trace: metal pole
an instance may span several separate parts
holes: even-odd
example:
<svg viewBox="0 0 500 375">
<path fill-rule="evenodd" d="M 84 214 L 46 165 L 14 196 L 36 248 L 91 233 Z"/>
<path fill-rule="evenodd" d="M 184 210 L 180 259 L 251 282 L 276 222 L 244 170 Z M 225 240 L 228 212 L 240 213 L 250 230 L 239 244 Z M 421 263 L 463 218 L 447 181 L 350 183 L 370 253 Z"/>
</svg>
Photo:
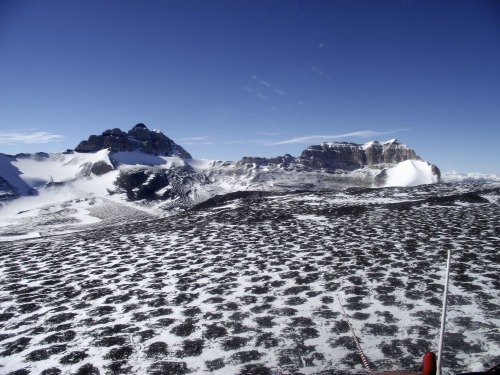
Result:
<svg viewBox="0 0 500 375">
<path fill-rule="evenodd" d="M 451 259 L 451 249 L 449 249 L 448 252 L 447 265 L 446 269 L 445 284 L 443 300 L 442 316 L 441 323 L 441 327 L 439 344 L 437 365 L 438 375 L 442 375 L 442 365 L 443 349 L 445 329 L 446 321 L 447 305 L 448 289 L 450 269 Z"/>
</svg>

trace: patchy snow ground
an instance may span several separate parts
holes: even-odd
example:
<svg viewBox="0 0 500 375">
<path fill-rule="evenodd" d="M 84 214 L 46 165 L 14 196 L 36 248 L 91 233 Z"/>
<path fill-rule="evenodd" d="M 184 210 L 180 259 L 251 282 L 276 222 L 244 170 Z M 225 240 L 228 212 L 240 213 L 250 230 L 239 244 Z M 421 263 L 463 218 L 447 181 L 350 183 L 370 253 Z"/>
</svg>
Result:
<svg viewBox="0 0 500 375">
<path fill-rule="evenodd" d="M 418 369 L 423 352 L 437 349 L 447 248 L 453 251 L 444 369 L 447 374 L 499 361 L 500 346 L 499 285 L 500 259 L 499 184 L 473 183 L 425 185 L 411 188 L 353 189 L 337 192 L 255 194 L 228 201 L 219 200 L 171 217 L 149 220 L 123 212 L 124 225 L 104 226 L 112 221 L 81 225 L 82 232 L 0 243 L 0 374 L 291 374 L 331 374 L 361 372 L 363 368 L 337 298 L 342 302 L 373 369 Z M 118 215 L 126 210 L 121 203 L 110 200 L 90 204 L 73 200 L 70 209 L 98 210 L 102 217 Z"/>
<path fill-rule="evenodd" d="M 103 178 L 99 179 L 101 184 L 96 183 L 95 179 L 81 179 L 61 185 L 47 186 L 37 189 L 37 194 L 21 197 L 4 203 L 0 208 L 0 242 L 23 238 L 47 236 L 89 229 L 88 224 L 109 225 L 139 220 L 145 220 L 161 217 L 161 212 L 128 202 L 120 197 L 106 196 L 106 186 L 112 186 L 112 180 L 109 184 L 103 183 Z M 111 180 L 116 173 L 111 171 L 105 177 Z"/>
</svg>

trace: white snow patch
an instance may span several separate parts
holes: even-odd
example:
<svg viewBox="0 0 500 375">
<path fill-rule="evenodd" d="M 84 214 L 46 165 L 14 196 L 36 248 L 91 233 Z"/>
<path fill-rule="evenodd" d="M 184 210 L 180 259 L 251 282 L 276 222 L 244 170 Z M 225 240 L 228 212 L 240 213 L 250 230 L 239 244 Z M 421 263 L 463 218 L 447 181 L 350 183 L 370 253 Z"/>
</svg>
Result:
<svg viewBox="0 0 500 375">
<path fill-rule="evenodd" d="M 50 182 L 64 182 L 77 178 L 83 167 L 88 163 L 92 164 L 97 162 L 102 161 L 111 166 L 112 165 L 109 159 L 109 150 L 102 150 L 95 153 L 83 153 L 61 154 L 51 154 L 47 157 L 40 157 L 35 155 L 25 158 L 20 157 L 10 163 L 18 169 L 21 174 L 20 177 L 31 186 L 36 188 Z"/>
<path fill-rule="evenodd" d="M 433 174 L 431 165 L 427 162 L 414 160 L 408 160 L 398 164 L 394 167 L 387 170 L 387 179 L 385 185 L 386 187 L 397 186 L 416 186 L 426 184 L 436 183 L 437 177 Z"/>
<path fill-rule="evenodd" d="M 387 141 L 382 143 L 382 144 L 386 145 L 387 144 L 391 144 L 397 142 L 397 139 L 393 138 L 395 139 L 391 139 Z"/>
<path fill-rule="evenodd" d="M 185 162 L 195 169 L 208 169 L 214 166 L 214 162 L 213 160 L 203 159 L 186 159 Z"/>
<path fill-rule="evenodd" d="M 165 165 L 167 164 L 167 158 L 150 154 L 147 154 L 135 151 L 129 152 L 119 152 L 112 154 L 111 158 L 120 164 L 135 165 L 146 165 L 150 166 Z"/>
<path fill-rule="evenodd" d="M 323 222 L 327 222 L 329 221 L 326 217 L 314 215 L 295 215 L 296 218 L 300 220 L 310 221 Z"/>
</svg>

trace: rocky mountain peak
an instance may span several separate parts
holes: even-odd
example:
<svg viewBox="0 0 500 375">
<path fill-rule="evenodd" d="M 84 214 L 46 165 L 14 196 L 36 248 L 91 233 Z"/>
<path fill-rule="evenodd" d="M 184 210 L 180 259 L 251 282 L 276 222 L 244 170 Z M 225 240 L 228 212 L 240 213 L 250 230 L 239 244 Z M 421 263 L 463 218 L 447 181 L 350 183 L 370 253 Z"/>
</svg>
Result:
<svg viewBox="0 0 500 375">
<path fill-rule="evenodd" d="M 408 160 L 412 160 L 423 161 L 414 150 L 395 139 L 384 142 L 374 141 L 363 144 L 359 144 L 351 142 L 327 142 L 317 145 L 312 145 L 306 148 L 297 158 L 290 155 L 280 156 L 272 158 L 252 157 L 245 157 L 236 163 L 237 166 L 251 165 L 264 166 L 277 166 L 286 170 L 304 170 L 308 171 L 319 170 L 327 171 L 331 172 L 340 170 L 347 171 L 351 171 L 366 167 L 377 169 L 382 169 L 393 166 L 401 162 Z"/>
<path fill-rule="evenodd" d="M 326 142 L 319 145 L 313 145 L 304 150 L 298 158 L 304 165 L 315 168 L 338 169 L 353 170 L 367 166 L 371 167 L 382 164 L 395 164 L 407 160 L 422 160 L 413 149 L 401 143 L 397 139 L 393 139 L 386 142 L 373 141 L 365 144 L 360 144 L 349 142 Z"/>
<path fill-rule="evenodd" d="M 109 129 L 105 131 L 100 135 L 92 135 L 85 141 L 80 142 L 75 149 L 76 152 L 95 152 L 104 149 L 111 149 L 112 152 L 127 151 L 139 151 L 150 154 L 165 156 L 177 156 L 182 158 L 191 159 L 191 155 L 180 146 L 161 132 L 157 130 L 150 131 L 145 124 L 139 123 L 126 133 L 118 128 Z"/>
</svg>

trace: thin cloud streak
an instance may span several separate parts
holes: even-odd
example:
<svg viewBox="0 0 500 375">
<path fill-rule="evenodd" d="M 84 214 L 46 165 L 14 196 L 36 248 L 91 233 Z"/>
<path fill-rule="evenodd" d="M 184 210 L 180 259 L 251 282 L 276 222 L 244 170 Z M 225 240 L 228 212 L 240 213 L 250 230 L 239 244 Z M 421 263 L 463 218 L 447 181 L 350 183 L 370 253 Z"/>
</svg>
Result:
<svg viewBox="0 0 500 375">
<path fill-rule="evenodd" d="M 374 131 L 366 130 L 368 131 L 359 131 L 342 134 L 336 135 L 314 135 L 294 138 L 277 142 L 268 143 L 268 145 L 281 145 L 286 144 L 301 143 L 322 142 L 333 141 L 344 138 L 351 137 L 364 137 L 362 138 L 391 134 L 392 134 L 397 132 L 401 130 L 395 130 L 386 132 L 382 132 Z"/>
<path fill-rule="evenodd" d="M 267 100 L 267 97 L 261 93 L 257 91 L 256 91 L 251 88 L 247 86 L 242 86 L 242 89 L 249 93 L 253 94 L 257 97 L 262 100 Z"/>
<path fill-rule="evenodd" d="M 179 139 L 179 141 L 205 141 L 210 139 L 210 137 L 208 136 L 198 136 L 194 137 L 187 137 Z"/>
<path fill-rule="evenodd" d="M 50 132 L 38 131 L 25 132 L 17 131 L 0 131 L 0 144 L 14 145 L 19 144 L 38 144 L 55 142 L 59 142 L 64 141 L 65 137 L 61 135 L 49 133 Z"/>
<path fill-rule="evenodd" d="M 251 78 L 255 81 L 259 83 L 263 86 L 264 86 L 268 89 L 272 90 L 276 93 L 280 95 L 285 95 L 285 92 L 282 90 L 276 87 L 270 83 L 254 75 L 252 75 Z M 243 86 L 243 88 L 247 91 L 252 92 L 254 91 L 250 88 L 246 86 Z"/>
<path fill-rule="evenodd" d="M 188 141 L 186 142 L 182 142 L 182 145 L 188 145 L 192 146 L 201 145 L 212 145 L 215 143 L 213 142 L 208 141 L 206 142 L 200 142 Z"/>
<path fill-rule="evenodd" d="M 183 144 L 184 145 L 210 145 L 214 144 L 214 142 L 210 136 L 197 136 L 193 137 L 187 137 L 178 139 L 178 142 Z"/>
<path fill-rule="evenodd" d="M 281 132 L 259 132 L 258 135 L 267 136 L 277 136 L 283 133 Z"/>
</svg>

